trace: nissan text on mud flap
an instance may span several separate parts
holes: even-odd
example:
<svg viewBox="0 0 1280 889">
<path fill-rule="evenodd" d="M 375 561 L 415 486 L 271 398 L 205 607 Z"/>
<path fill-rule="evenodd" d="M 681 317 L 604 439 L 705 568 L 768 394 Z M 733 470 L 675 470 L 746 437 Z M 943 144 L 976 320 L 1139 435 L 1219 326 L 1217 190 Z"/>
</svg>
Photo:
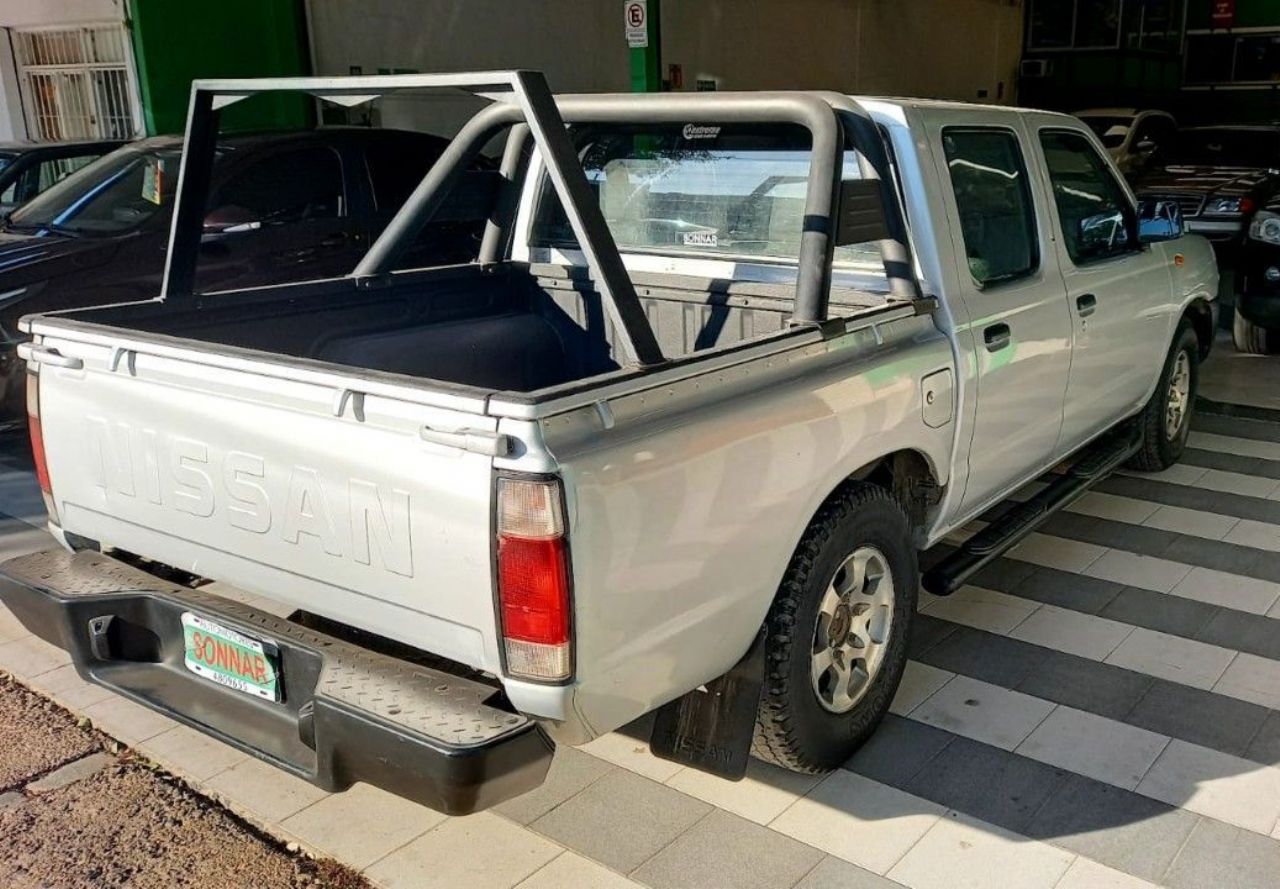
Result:
<svg viewBox="0 0 1280 889">
<path fill-rule="evenodd" d="M 737 778 L 752 754 L 803 773 L 835 768 L 876 729 L 899 685 L 919 586 L 943 596 L 1121 463 L 1151 471 L 1176 462 L 1186 442 L 1200 364 L 1212 340 L 1216 267 L 1203 239 L 1183 235 L 1174 207 L 1139 209 L 1093 135 L 1074 118 L 1042 112 L 801 92 L 552 97 L 538 74 L 501 73 L 196 83 L 163 293 L 149 302 L 26 318 L 31 438 L 58 549 L 5 562 L 0 595 L 30 630 L 70 651 L 81 675 L 331 790 L 362 780 L 452 813 L 476 811 L 539 785 L 557 744 L 579 745 L 656 709 L 654 753 Z M 191 286 L 218 110 L 254 92 L 291 89 L 346 102 L 411 88 L 457 88 L 496 100 L 473 117 L 349 276 L 201 297 Z M 485 224 L 473 263 L 415 269 L 409 248 L 431 220 L 462 206 Z M 1044 487 L 919 575 L 916 554 L 1056 467 Z M 288 618 L 216 594 L 231 587 L 283 606 Z M 473 163 L 496 138 L 503 148 L 493 163 Z"/>
</svg>

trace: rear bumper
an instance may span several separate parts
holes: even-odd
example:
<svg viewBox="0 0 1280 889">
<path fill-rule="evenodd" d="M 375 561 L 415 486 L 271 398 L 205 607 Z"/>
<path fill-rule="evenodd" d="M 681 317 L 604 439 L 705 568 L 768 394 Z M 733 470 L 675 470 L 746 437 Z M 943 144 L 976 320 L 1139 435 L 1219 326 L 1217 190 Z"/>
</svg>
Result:
<svg viewBox="0 0 1280 889">
<path fill-rule="evenodd" d="M 14 559 L 0 565 L 0 597 L 29 631 L 69 652 L 80 675 L 333 792 L 362 781 L 452 815 L 475 812 L 532 789 L 544 781 L 554 746 L 531 719 L 496 706 L 501 692 L 486 684 L 381 655 L 240 604 L 174 584 L 99 553 L 54 550 Z M 185 668 L 181 615 L 190 611 L 277 647 L 283 694 L 280 702 L 263 700 L 203 679 Z"/>
</svg>

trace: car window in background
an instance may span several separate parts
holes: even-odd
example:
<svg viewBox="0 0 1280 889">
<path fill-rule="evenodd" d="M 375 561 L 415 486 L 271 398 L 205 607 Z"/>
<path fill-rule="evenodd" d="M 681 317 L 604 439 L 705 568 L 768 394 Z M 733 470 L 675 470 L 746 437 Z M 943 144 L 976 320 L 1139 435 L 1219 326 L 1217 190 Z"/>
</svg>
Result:
<svg viewBox="0 0 1280 889">
<path fill-rule="evenodd" d="M 1118 148 L 1123 145 L 1133 121 L 1133 117 L 1125 116 L 1090 116 L 1081 118 L 1098 137 L 1106 148 Z"/>
<path fill-rule="evenodd" d="M 601 126 L 582 131 L 581 160 L 589 183 L 620 250 L 768 261 L 795 261 L 799 256 L 811 152 L 809 132 L 801 127 L 743 124 L 731 126 Z M 577 242 L 557 196 L 547 183 L 543 189 L 534 232 L 534 246 L 575 248 Z M 833 262 L 883 277 L 883 265 L 877 243 L 837 246 Z M 858 156 L 850 150 L 843 159 L 844 179 L 861 178 Z"/>
<path fill-rule="evenodd" d="M 1033 273 L 1039 264 L 1038 241 L 1034 206 L 1023 156 L 1016 136 L 1009 131 L 947 128 L 943 134 L 943 144 L 959 214 L 969 269 L 974 279 L 982 285 L 993 285 L 1018 279 Z"/>
<path fill-rule="evenodd" d="M 35 180 L 36 189 L 35 194 L 42 192 L 71 174 L 91 163 L 99 157 L 101 153 L 89 153 L 91 154 L 76 155 L 53 158 L 40 162 L 35 169 Z"/>
<path fill-rule="evenodd" d="M 85 236 L 116 234 L 131 230 L 142 224 L 171 203 L 176 185 L 181 153 L 179 149 L 141 150 L 132 147 L 118 150 L 71 174 L 14 212 L 9 221 L 9 227 L 20 231 L 45 229 Z"/>
<path fill-rule="evenodd" d="M 1130 252 L 1136 247 L 1136 218 L 1128 199 L 1105 161 L 1082 134 L 1049 130 L 1040 136 L 1067 251 L 1073 262 L 1081 265 Z"/>
<path fill-rule="evenodd" d="M 1173 165 L 1263 168 L 1280 167 L 1280 130 L 1250 129 L 1187 129 L 1178 131 L 1173 137 L 1165 154 L 1165 163 Z"/>
<path fill-rule="evenodd" d="M 1157 115 L 1146 118 L 1138 127 L 1134 139 L 1135 147 L 1149 142 L 1155 149 L 1162 149 L 1166 147 L 1174 136 L 1176 129 L 1176 124 L 1169 118 Z"/>
<path fill-rule="evenodd" d="M 210 197 L 209 212 L 229 220 L 266 225 L 292 223 L 313 219 L 335 218 L 346 215 L 345 198 L 340 157 L 332 148 L 322 146 L 280 152 L 253 163 L 235 175 Z"/>
<path fill-rule="evenodd" d="M 409 195 L 418 185 L 439 156 L 441 151 L 416 143 L 374 141 L 365 148 L 366 163 L 377 210 L 380 214 L 393 214 L 402 206 Z"/>
</svg>

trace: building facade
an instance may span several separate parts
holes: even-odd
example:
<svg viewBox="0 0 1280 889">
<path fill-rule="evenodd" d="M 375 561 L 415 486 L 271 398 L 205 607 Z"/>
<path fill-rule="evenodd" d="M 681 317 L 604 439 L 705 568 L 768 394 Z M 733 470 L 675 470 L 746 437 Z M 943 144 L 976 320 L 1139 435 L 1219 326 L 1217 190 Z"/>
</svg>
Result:
<svg viewBox="0 0 1280 889">
<path fill-rule="evenodd" d="M 1169 109 L 1185 120 L 1265 121 L 1280 118 L 1280 0 L 1028 0 L 1023 59 L 1020 68 L 1020 96 L 1025 104 L 1068 110 L 1081 107 L 1126 105 Z"/>
</svg>

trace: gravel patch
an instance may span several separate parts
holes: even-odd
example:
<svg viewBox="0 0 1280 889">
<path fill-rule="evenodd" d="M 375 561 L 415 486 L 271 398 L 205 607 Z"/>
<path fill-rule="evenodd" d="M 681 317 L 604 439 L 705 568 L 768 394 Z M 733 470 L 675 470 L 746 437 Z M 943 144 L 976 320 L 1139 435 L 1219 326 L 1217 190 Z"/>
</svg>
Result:
<svg viewBox="0 0 1280 889">
<path fill-rule="evenodd" d="M 63 765 L 101 749 L 101 743 L 96 735 L 80 727 L 72 715 L 57 705 L 27 689 L 5 675 L 0 674 L 0 793 L 19 787 L 31 780 Z"/>
<path fill-rule="evenodd" d="M 148 765 L 128 750 L 117 757 L 102 752 L 105 738 L 91 729 L 80 726 L 72 714 L 0 674 L 0 851 L 0 887 L 11 889 L 181 889 L 185 887 L 252 887 L 256 889 L 372 889 L 366 880 L 339 864 L 298 854 L 163 771 Z"/>
</svg>

